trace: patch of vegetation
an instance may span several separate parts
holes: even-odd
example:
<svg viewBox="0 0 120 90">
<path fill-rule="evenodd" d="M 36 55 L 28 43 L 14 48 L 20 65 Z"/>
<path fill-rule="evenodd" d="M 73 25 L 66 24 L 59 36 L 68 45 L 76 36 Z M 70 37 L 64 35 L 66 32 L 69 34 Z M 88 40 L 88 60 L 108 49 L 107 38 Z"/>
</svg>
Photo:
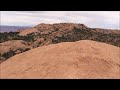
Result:
<svg viewBox="0 0 120 90">
<path fill-rule="evenodd" d="M 10 40 L 22 40 L 30 42 L 34 42 L 35 35 L 33 33 L 31 34 L 25 35 L 27 36 L 23 36 L 17 35 L 20 33 L 16 32 L 11 32 L 7 33 L 9 32 L 3 32 L 5 33 L 0 33 L 0 43 Z"/>
<path fill-rule="evenodd" d="M 53 44 L 54 43 L 67 42 L 71 42 L 81 40 L 92 40 L 100 42 L 102 42 L 114 45 L 120 47 L 120 34 L 115 34 L 107 33 L 107 34 L 100 32 L 94 32 L 90 30 L 84 30 L 77 29 L 73 30 L 69 32 L 65 33 L 61 36 L 60 37 L 56 36 L 52 39 Z"/>
<path fill-rule="evenodd" d="M 15 55 L 15 52 L 11 50 L 10 51 L 3 54 L 2 57 L 4 57 L 6 59 L 10 58 L 10 57 Z"/>
<path fill-rule="evenodd" d="M 17 53 L 20 53 L 30 50 L 30 48 L 26 48 L 22 49 L 23 48 L 19 48 L 15 50 L 10 50 L 10 51 L 3 54 L 1 55 L 0 53 L 0 60 L 4 59 L 5 60 L 15 55 L 15 53 L 16 55 L 18 50 L 19 52 Z"/>
<path fill-rule="evenodd" d="M 5 33 L 0 33 L 0 43 L 3 42 L 10 40 L 14 40 L 13 39 L 18 37 L 18 32 L 3 32 Z"/>
</svg>

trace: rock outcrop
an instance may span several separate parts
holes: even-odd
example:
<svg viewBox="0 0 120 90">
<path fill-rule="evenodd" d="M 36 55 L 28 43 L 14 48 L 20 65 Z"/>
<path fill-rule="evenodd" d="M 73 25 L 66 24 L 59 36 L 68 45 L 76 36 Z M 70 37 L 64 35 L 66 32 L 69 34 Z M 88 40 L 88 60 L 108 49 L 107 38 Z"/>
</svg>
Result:
<svg viewBox="0 0 120 90">
<path fill-rule="evenodd" d="M 80 40 L 82 41 L 72 42 L 65 42 L 57 44 L 53 44 L 46 46 L 39 47 L 25 52 L 14 56 L 2 63 L 1 62 L 0 69 L 0 78 L 5 79 L 11 79 L 9 78 L 16 79 L 120 79 L 120 48 L 115 46 L 99 42 L 88 40 Z"/>
</svg>

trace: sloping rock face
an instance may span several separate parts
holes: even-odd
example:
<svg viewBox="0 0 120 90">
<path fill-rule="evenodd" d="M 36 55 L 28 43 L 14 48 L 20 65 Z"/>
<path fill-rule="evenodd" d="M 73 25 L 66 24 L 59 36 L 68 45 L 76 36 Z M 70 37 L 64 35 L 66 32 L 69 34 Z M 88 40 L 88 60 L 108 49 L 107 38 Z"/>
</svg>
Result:
<svg viewBox="0 0 120 90">
<path fill-rule="evenodd" d="M 16 32 L 21 32 L 17 35 L 26 36 L 26 35 L 31 33 L 35 32 L 33 33 L 38 32 L 38 30 L 34 28 L 27 28 L 29 29 L 19 30 Z"/>
<path fill-rule="evenodd" d="M 66 42 L 57 44 L 53 44 L 46 46 L 36 48 L 17 55 L 16 55 L 13 57 L 4 62 L 0 65 L 0 78 L 4 79 L 8 78 L 17 79 L 97 79 L 120 79 L 120 48 L 112 45 L 107 44 L 89 40 L 80 40 L 82 41 L 72 42 Z"/>
</svg>

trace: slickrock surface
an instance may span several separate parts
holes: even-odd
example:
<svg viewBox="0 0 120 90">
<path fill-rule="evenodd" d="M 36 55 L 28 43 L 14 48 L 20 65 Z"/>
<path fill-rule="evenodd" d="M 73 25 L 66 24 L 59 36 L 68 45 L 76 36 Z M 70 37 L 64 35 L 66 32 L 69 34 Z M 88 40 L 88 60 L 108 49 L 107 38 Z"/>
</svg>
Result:
<svg viewBox="0 0 120 90">
<path fill-rule="evenodd" d="M 5 79 L 9 78 L 18 79 L 48 79 L 46 78 L 55 79 L 97 79 L 95 78 L 106 79 L 119 78 L 120 80 L 120 48 L 115 46 L 99 42 L 88 40 L 80 40 L 82 41 L 70 42 L 65 42 L 56 44 L 52 44 L 47 46 L 38 47 L 36 48 L 25 52 L 14 56 L 12 57 L 0 64 L 0 78 Z"/>
</svg>

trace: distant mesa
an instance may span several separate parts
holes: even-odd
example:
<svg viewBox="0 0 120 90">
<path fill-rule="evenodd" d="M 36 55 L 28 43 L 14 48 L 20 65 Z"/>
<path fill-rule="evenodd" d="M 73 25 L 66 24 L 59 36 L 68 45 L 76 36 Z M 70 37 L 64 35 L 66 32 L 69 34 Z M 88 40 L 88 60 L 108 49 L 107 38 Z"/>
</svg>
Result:
<svg viewBox="0 0 120 90">
<path fill-rule="evenodd" d="M 62 23 L 48 24 L 40 23 L 42 24 L 39 24 L 35 26 L 32 28 L 22 30 L 18 31 L 20 32 L 20 35 L 25 35 L 36 32 L 41 32 L 46 30 L 50 30 L 54 29 L 55 31 L 55 29 L 62 30 L 60 29 L 64 30 L 79 29 L 84 30 L 82 29 L 86 29 L 89 30 L 87 29 L 92 30 L 96 30 L 94 31 L 99 32 L 114 33 L 119 33 L 120 35 L 120 31 L 115 29 L 108 29 L 94 28 L 90 28 L 83 24 L 71 23 Z M 24 33 L 26 34 L 23 34 Z"/>
</svg>

